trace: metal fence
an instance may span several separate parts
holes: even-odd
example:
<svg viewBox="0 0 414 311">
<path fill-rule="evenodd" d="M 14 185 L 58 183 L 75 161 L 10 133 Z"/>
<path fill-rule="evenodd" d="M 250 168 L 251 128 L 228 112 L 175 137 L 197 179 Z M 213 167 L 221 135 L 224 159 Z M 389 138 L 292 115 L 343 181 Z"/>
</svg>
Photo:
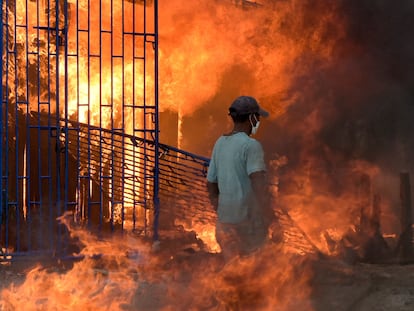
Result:
<svg viewBox="0 0 414 311">
<path fill-rule="evenodd" d="M 3 0 L 0 20 L 1 52 L 2 65 L 1 69 L 0 160 L 1 183 L 0 194 L 0 260 L 11 260 L 36 253 L 64 256 L 71 253 L 68 229 L 57 220 L 63 215 L 72 215 L 75 223 L 96 231 L 130 230 L 157 240 L 161 230 L 194 231 L 206 241 L 213 238 L 215 214 L 210 205 L 204 181 L 210 160 L 159 142 L 158 75 L 158 0 L 103 0 L 99 1 L 79 0 Z M 291 234 L 284 234 L 296 241 L 304 241 L 304 233 L 297 229 L 287 213 L 283 212 L 278 216 Z M 254 1 L 235 1 L 235 5 L 258 6 Z M 313 249 L 308 242 L 299 249 Z"/>
<path fill-rule="evenodd" d="M 1 143 L 0 154 L 1 187 L 0 196 L 0 246 L 3 259 L 9 254 L 14 255 L 50 251 L 64 254 L 67 235 L 64 228 L 56 219 L 68 211 L 73 213 L 76 222 L 102 230 L 131 229 L 157 237 L 159 208 L 159 187 L 164 181 L 170 187 L 171 180 L 164 180 L 159 167 L 160 152 L 170 148 L 158 144 L 158 2 L 141 0 L 88 1 L 84 0 L 3 0 L 1 14 L 1 74 L 2 78 L 0 128 Z M 180 155 L 173 162 L 179 163 Z"/>
</svg>

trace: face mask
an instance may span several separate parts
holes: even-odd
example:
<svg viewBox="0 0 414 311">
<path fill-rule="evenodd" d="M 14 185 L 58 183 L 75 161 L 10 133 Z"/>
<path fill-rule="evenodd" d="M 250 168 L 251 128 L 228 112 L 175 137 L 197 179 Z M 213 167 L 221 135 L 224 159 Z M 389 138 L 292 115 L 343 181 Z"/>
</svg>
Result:
<svg viewBox="0 0 414 311">
<path fill-rule="evenodd" d="M 256 125 L 254 126 L 252 121 L 250 116 L 250 123 L 252 127 L 251 134 L 254 135 L 257 133 L 260 123 L 260 121 L 258 121 L 255 115 L 253 115 L 255 119 L 256 123 Z"/>
</svg>

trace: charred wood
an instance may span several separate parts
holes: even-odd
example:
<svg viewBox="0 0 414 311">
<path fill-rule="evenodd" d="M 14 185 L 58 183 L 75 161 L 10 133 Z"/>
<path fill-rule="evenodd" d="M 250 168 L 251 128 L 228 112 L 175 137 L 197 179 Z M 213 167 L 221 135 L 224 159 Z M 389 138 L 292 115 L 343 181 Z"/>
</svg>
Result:
<svg viewBox="0 0 414 311">
<path fill-rule="evenodd" d="M 411 191 L 410 178 L 409 173 L 403 171 L 400 175 L 400 189 L 401 211 L 401 232 L 397 246 L 396 250 L 399 258 L 400 263 L 404 263 L 413 262 L 414 260 L 413 234 L 412 223 Z"/>
</svg>

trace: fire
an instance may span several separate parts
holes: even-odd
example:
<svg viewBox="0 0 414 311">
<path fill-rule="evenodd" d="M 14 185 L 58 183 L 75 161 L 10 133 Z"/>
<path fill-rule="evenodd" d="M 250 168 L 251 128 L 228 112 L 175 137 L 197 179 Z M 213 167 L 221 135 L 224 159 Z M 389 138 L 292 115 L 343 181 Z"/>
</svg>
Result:
<svg viewBox="0 0 414 311">
<path fill-rule="evenodd" d="M 215 230 L 215 224 L 213 223 L 209 224 L 193 222 L 191 224 L 187 224 L 177 219 L 174 224 L 177 226 L 182 226 L 184 230 L 189 231 L 194 231 L 196 235 L 196 238 L 201 240 L 205 245 L 208 252 L 215 253 L 220 253 L 221 249 L 216 239 Z"/>
<path fill-rule="evenodd" d="M 144 49 L 148 49 L 148 60 L 154 59 L 152 46 L 143 47 L 135 42 L 133 36 L 122 36 L 123 31 L 142 31 L 138 22 L 133 22 L 134 18 L 138 20 L 139 10 L 134 11 L 136 16 L 132 15 L 134 3 L 126 1 L 104 2 L 100 8 L 101 2 L 75 1 L 68 1 L 68 26 L 67 34 L 68 42 L 64 42 L 65 38 L 63 31 L 65 23 L 63 3 L 48 3 L 44 1 L 29 1 L 17 0 L 14 10 L 9 9 L 3 2 L 4 17 L 9 25 L 17 25 L 22 27 L 8 28 L 10 35 L 14 37 L 16 44 L 16 75 L 21 79 L 26 79 L 28 67 L 35 67 L 39 75 L 32 75 L 27 89 L 25 82 L 17 85 L 17 93 L 10 92 L 10 96 L 20 97 L 28 101 L 29 107 L 25 112 L 49 110 L 49 113 L 54 114 L 59 110 L 60 117 L 105 128 L 121 128 L 126 134 L 135 134 L 134 129 L 144 127 L 144 123 L 151 124 L 149 115 L 144 116 L 140 110 L 132 108 L 132 102 L 142 106 L 145 99 L 147 106 L 154 103 L 154 94 L 150 92 L 144 93 L 147 89 L 153 89 L 154 76 L 147 75 L 144 83 L 144 63 L 133 59 L 145 53 Z M 137 148 L 133 147 L 125 152 L 127 162 L 132 160 Z M 9 87 L 13 88 L 15 78 L 13 72 L 8 72 Z M 101 35 L 99 26 L 103 29 L 110 29 L 115 36 Z M 140 173 L 126 168 L 125 175 L 130 176 Z M 116 55 L 123 55 L 123 59 L 112 57 Z M 123 16 L 122 22 L 115 17 Z M 57 30 L 59 39 L 54 38 Z M 47 106 L 38 103 L 49 102 Z M 15 70 L 14 66 L 10 66 L 9 70 Z M 78 31 L 87 28 L 88 32 Z M 67 52 L 63 49 L 67 43 Z M 59 76 L 56 81 L 54 75 Z M 137 189 L 141 186 L 137 184 Z"/>
<path fill-rule="evenodd" d="M 344 21 L 335 12 L 334 4 L 318 3 L 316 8 L 310 8 L 300 0 L 282 1 L 262 1 L 256 9 L 244 10 L 229 1 L 175 1 L 163 1 L 160 8 L 160 36 L 159 40 L 160 76 L 160 110 L 171 110 L 177 112 L 179 121 L 179 148 L 185 135 L 201 135 L 198 128 L 192 129 L 192 133 L 184 133 L 182 126 L 184 117 L 190 117 L 214 100 L 226 102 L 236 93 L 254 94 L 272 112 L 271 120 L 282 120 L 298 99 L 298 95 L 291 91 L 302 88 L 300 78 L 312 68 L 307 59 L 322 65 L 317 68 L 323 70 L 332 60 L 335 46 L 344 36 Z M 82 251 L 83 260 L 74 263 L 73 268 L 67 271 L 48 270 L 40 266 L 28 272 L 24 284 L 11 286 L 1 292 L 1 308 L 5 310 L 39 308 L 46 310 L 64 309 L 107 310 L 121 310 L 127 307 L 145 310 L 152 302 L 160 310 L 185 309 L 218 306 L 255 308 L 259 310 L 293 310 L 299 304 L 301 309 L 310 310 L 308 281 L 312 276 L 309 269 L 299 269 L 305 258 L 281 250 L 278 246 L 270 245 L 253 256 L 240 259 L 220 270 L 218 264 L 210 265 L 205 261 L 180 257 L 176 254 L 152 254 L 147 244 L 130 236 L 100 240 L 71 226 L 70 231 L 86 245 Z M 151 77 L 143 81 L 143 64 L 131 59 L 152 47 L 138 47 L 132 36 L 124 36 L 124 32 L 141 31 L 139 23 L 134 23 L 133 8 L 140 1 L 67 1 L 76 12 L 68 25 L 68 58 L 61 57 L 62 49 L 59 45 L 40 48 L 36 40 L 48 40 L 48 30 L 36 30 L 37 21 L 33 12 L 46 12 L 45 2 L 17 0 L 16 5 L 16 16 L 9 15 L 10 22 L 28 26 L 28 36 L 19 28 L 15 34 L 16 41 L 30 51 L 43 55 L 53 48 L 59 55 L 51 57 L 49 65 L 52 72 L 60 71 L 59 85 L 68 85 L 67 91 L 51 83 L 50 89 L 27 95 L 23 86 L 17 94 L 30 98 L 31 109 L 37 111 L 37 102 L 51 94 L 58 94 L 52 102 L 61 115 L 75 116 L 79 121 L 107 128 L 114 126 L 132 135 L 134 128 L 141 127 L 148 116 L 139 115 L 129 106 L 131 102 L 151 104 L 155 101 L 151 94 L 144 98 L 144 90 L 153 88 L 155 82 Z M 317 163 L 311 157 L 289 175 L 294 184 L 293 191 L 279 197 L 279 205 L 286 207 L 290 215 L 321 252 L 329 254 L 325 233 L 335 240 L 340 240 L 354 222 L 357 197 L 346 190 L 335 196 L 320 187 Z M 323 115 L 312 112 L 306 116 L 297 131 L 309 133 L 303 140 L 304 145 L 314 145 L 313 135 L 321 128 Z M 211 255 L 219 255 L 218 245 L 214 244 L 214 226 L 200 226 L 191 223 L 185 230 L 194 230 L 202 240 L 210 246 Z M 352 171 L 356 169 L 375 177 L 377 168 L 364 163 L 352 162 L 346 170 Z M 49 73 L 41 62 L 37 67 L 42 80 L 48 80 Z M 30 55 L 17 69 L 25 68 L 26 62 L 36 63 L 40 60 Z M 113 36 L 100 35 L 99 25 L 104 29 L 111 29 Z M 124 62 L 112 56 L 122 54 L 126 57 Z M 39 17 L 41 23 L 47 23 L 47 14 Z M 88 29 L 89 35 L 76 29 L 75 24 L 81 29 Z M 299 157 L 303 160 L 308 156 L 306 149 Z M 132 158 L 133 152 L 129 149 L 125 154 Z M 121 24 L 117 15 L 125 17 Z M 24 76 L 26 72 L 20 71 L 17 76 Z M 59 56 L 59 68 L 54 67 Z M 127 171 L 127 176 L 137 172 Z"/>
<path fill-rule="evenodd" d="M 45 268 L 40 265 L 27 272 L 24 284 L 20 285 L 13 285 L 8 289 L 1 292 L 0 310 L 17 310 L 23 308 L 30 310 L 54 310 L 58 309 L 71 310 L 78 308 L 86 310 L 122 310 L 122 305 L 130 301 L 136 287 L 137 270 L 130 267 L 139 267 L 143 262 L 148 261 L 144 246 L 130 237 L 115 240 L 118 242 L 100 240 L 89 233 L 71 228 L 72 234 L 79 236 L 86 245 L 79 256 L 84 256 L 83 260 L 75 263 L 70 271 L 61 271 L 59 265 Z M 112 269 L 113 267 L 129 267 L 119 270 Z"/>
<path fill-rule="evenodd" d="M 392 203 L 386 197 L 381 202 L 377 201 L 379 188 L 378 181 L 384 178 L 379 167 L 364 161 L 350 161 L 347 167 L 341 167 L 342 172 L 336 172 L 340 177 L 340 189 L 332 188 L 332 183 L 336 182 L 337 175 L 333 176 L 325 175 L 324 170 L 318 170 L 320 163 L 310 154 L 306 154 L 307 158 L 306 164 L 289 173 L 289 186 L 284 185 L 283 191 L 279 193 L 277 188 L 275 192 L 275 208 L 282 211 L 281 215 L 287 214 L 308 240 L 308 243 L 318 251 L 329 256 L 344 256 L 342 247 L 346 247 L 362 256 L 359 252 L 364 252 L 362 242 L 373 237 L 378 233 L 384 238 L 389 237 L 395 238 L 395 234 L 390 234 L 386 232 L 395 232 L 395 228 L 390 225 L 396 220 L 392 218 Z M 378 221 L 380 232 L 376 232 L 374 226 L 366 222 Z M 285 242 L 295 245 L 295 241 L 289 241 L 289 236 Z M 307 254 L 298 248 L 297 253 Z"/>
<path fill-rule="evenodd" d="M 234 76 L 234 82 L 239 85 L 230 85 L 240 92 L 255 94 L 258 99 L 272 97 L 283 98 L 285 91 L 291 86 L 293 78 L 307 68 L 295 68 L 295 63 L 305 53 L 317 53 L 322 60 L 329 61 L 333 45 L 342 35 L 341 25 L 327 7 L 320 7 L 322 11 L 315 20 L 316 25 L 301 25 L 301 16 L 307 14 L 300 1 L 277 2 L 261 1 L 262 5 L 254 10 L 243 10 L 224 1 L 220 2 L 203 1 L 186 3 L 171 0 L 160 7 L 160 36 L 161 54 L 160 93 L 163 97 L 162 107 L 180 111 L 184 115 L 193 113 L 218 92 L 229 92 L 225 89 L 220 89 L 223 76 L 237 66 L 244 68 L 248 78 Z M 277 104 L 272 105 L 273 117 L 279 117 L 292 102 L 280 99 Z M 324 32 L 327 25 L 332 26 L 336 36 L 323 41 Z M 299 72 L 292 72 L 293 68 Z"/>
<path fill-rule="evenodd" d="M 345 34 L 339 17 L 334 14 L 335 8 L 320 5 L 317 11 L 308 11 L 301 1 L 275 2 L 262 0 L 257 8 L 250 10 L 243 10 L 225 1 L 221 2 L 206 1 L 186 3 L 175 1 L 170 1 L 161 5 L 160 14 L 160 79 L 161 109 L 169 109 L 178 113 L 179 148 L 190 149 L 194 146 L 185 143 L 184 139 L 194 136 L 196 141 L 200 131 L 184 131 L 184 117 L 191 117 L 216 96 L 215 101 L 223 101 L 221 110 L 211 107 L 212 111 L 217 110 L 217 114 L 226 113 L 225 108 L 234 92 L 255 94 L 259 99 L 263 99 L 267 108 L 272 111 L 271 118 L 276 119 L 283 116 L 296 99 L 295 96 L 287 96 L 286 91 L 292 87 L 295 79 L 307 70 L 307 65 L 305 60 L 302 67 L 296 64 L 301 63 L 304 55 L 313 55 L 323 63 L 329 64 L 332 58 L 332 51 L 336 42 Z M 214 245 L 214 231 L 212 227 L 207 239 L 208 244 Z M 184 227 L 188 230 L 196 230 L 197 234 L 206 230 L 193 225 Z M 219 125 L 214 124 L 220 133 L 225 129 Z M 327 26 L 333 32 L 327 33 Z"/>
<path fill-rule="evenodd" d="M 272 245 L 268 245 L 258 253 L 251 257 L 246 258 L 230 263 L 215 277 L 212 285 L 219 289 L 216 296 L 232 310 L 313 310 L 310 298 L 311 294 L 311 290 L 309 283 L 312 277 L 312 270 L 306 262 L 305 257 L 292 255 L 282 248 Z"/>
<path fill-rule="evenodd" d="M 217 255 L 195 254 L 180 254 L 177 249 L 171 253 L 164 249 L 157 253 L 153 253 L 149 244 L 137 236 L 129 235 L 98 238 L 94 235 L 71 225 L 70 217 L 66 216 L 61 219 L 69 227 L 72 237 L 77 238 L 84 246 L 79 256 L 82 260 L 75 261 L 70 269 L 61 268 L 65 264 L 37 266 L 26 273 L 24 284 L 14 284 L 0 292 L 0 309 L 5 311 L 22 309 L 29 310 L 72 310 L 78 308 L 85 310 L 155 310 L 212 309 L 235 308 L 261 310 L 294 310 L 300 307 L 311 310 L 309 281 L 312 275 L 311 270 L 302 256 L 294 256 L 284 251 L 280 246 L 269 244 L 258 252 L 248 257 L 235 259 L 223 267 Z"/>
<path fill-rule="evenodd" d="M 329 62 L 334 44 L 343 35 L 340 23 L 332 12 L 334 8 L 320 6 L 321 13 L 311 16 L 299 1 L 279 2 L 261 1 L 255 10 L 244 10 L 228 1 L 218 2 L 207 1 L 184 3 L 176 1 L 161 4 L 159 11 L 160 37 L 159 47 L 160 61 L 160 110 L 176 110 L 181 118 L 190 115 L 220 92 L 223 77 L 236 66 L 242 68 L 249 78 L 236 77 L 238 92 L 255 94 L 258 98 L 274 98 L 279 102 L 271 107 L 273 119 L 279 116 L 294 102 L 294 98 L 288 100 L 285 93 L 296 77 L 307 69 L 295 68 L 295 63 L 306 53 L 317 54 L 321 61 Z M 121 33 L 131 31 L 141 31 L 142 25 L 133 19 L 133 1 L 92 2 L 83 1 L 68 1 L 69 9 L 72 13 L 69 21 L 68 36 L 68 55 L 66 63 L 63 54 L 59 57 L 59 68 L 54 68 L 54 58 L 49 65 L 53 71 L 58 69 L 61 74 L 60 84 L 64 85 L 67 78 L 68 89 L 66 95 L 64 88 L 59 89 L 61 110 L 67 101 L 68 116 L 78 116 L 79 121 L 109 127 L 112 119 L 127 132 L 131 133 L 133 111 L 125 107 L 135 99 L 137 103 L 143 101 L 143 67 L 139 62 L 130 60 L 132 55 L 140 56 L 145 50 L 130 37 Z M 48 31 L 43 29 L 37 30 L 37 23 L 47 24 L 49 15 L 40 13 L 39 22 L 31 13 L 26 21 L 26 12 L 48 12 L 54 15 L 54 8 L 47 9 L 43 2 L 17 0 L 16 21 L 29 29 L 29 41 L 24 37 L 25 33 L 17 34 L 17 42 L 29 45 L 27 50 L 35 52 L 39 49 L 37 41 L 47 40 Z M 303 25 L 299 18 L 291 19 L 292 12 L 298 16 L 306 16 L 316 24 Z M 112 30 L 113 36 L 99 35 L 99 24 L 102 30 Z M 124 63 L 111 56 L 125 54 Z M 155 82 L 147 79 L 144 86 L 149 89 Z M 327 25 L 331 27 L 331 37 L 324 33 Z M 41 68 L 40 73 L 47 80 L 46 68 Z M 59 27 L 63 27 L 63 18 L 59 15 Z M 76 29 L 89 29 L 89 35 Z M 96 44 L 88 43 L 92 38 L 97 38 Z M 146 102 L 151 103 L 155 99 L 146 97 Z M 55 86 L 51 85 L 51 92 L 56 92 Z M 122 24 L 116 16 L 123 16 Z M 63 48 L 58 46 L 58 52 L 63 53 Z M 131 111 L 121 116 L 124 109 Z M 136 8 L 136 20 L 139 14 Z M 153 53 L 147 53 L 149 59 Z M 146 24 L 151 25 L 151 19 Z"/>
</svg>

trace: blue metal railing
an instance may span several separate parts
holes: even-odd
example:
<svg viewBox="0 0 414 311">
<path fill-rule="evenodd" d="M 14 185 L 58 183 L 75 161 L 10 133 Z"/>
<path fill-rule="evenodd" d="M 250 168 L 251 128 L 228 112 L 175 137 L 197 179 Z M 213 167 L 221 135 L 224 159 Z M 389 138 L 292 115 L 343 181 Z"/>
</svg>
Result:
<svg viewBox="0 0 414 311">
<path fill-rule="evenodd" d="M 129 221 L 133 221 L 131 229 L 145 232 L 149 229 L 154 237 L 158 237 L 158 222 L 159 212 L 155 200 L 157 193 L 161 198 L 161 205 L 165 206 L 179 199 L 185 202 L 195 202 L 204 206 L 209 204 L 205 184 L 206 171 L 209 164 L 209 159 L 174 147 L 138 137 L 120 132 L 91 126 L 86 124 L 72 123 L 72 127 L 66 131 L 69 135 L 65 138 L 69 147 L 69 156 L 78 157 L 80 172 L 89 166 L 90 173 L 89 180 L 98 185 L 105 176 L 100 175 L 99 167 L 103 166 L 101 162 L 105 162 L 111 159 L 110 165 L 112 171 L 111 180 L 122 181 L 123 201 L 123 212 L 119 223 L 122 227 L 127 219 L 125 215 L 130 215 Z M 147 218 L 140 223 L 136 223 L 136 214 L 124 213 L 130 206 L 152 211 L 151 219 L 154 225 L 148 229 Z M 114 230 L 117 221 L 113 216 L 113 210 L 106 219 Z M 114 184 L 107 184 L 109 193 L 114 193 Z M 86 131 L 91 139 L 95 144 L 89 144 Z M 124 169 L 129 172 L 137 172 L 133 176 L 125 173 Z M 99 218 L 99 225 L 102 226 L 105 219 Z M 134 156 L 129 156 L 132 150 L 135 150 Z M 167 212 L 162 206 L 162 213 Z M 112 207 L 118 202 L 113 201 Z M 155 168 L 158 163 L 158 172 Z M 158 153 L 154 152 L 158 147 Z"/>
<path fill-rule="evenodd" d="M 159 158 L 158 131 L 158 1 L 92 1 L 87 8 L 74 1 L 23 1 L 17 6 L 17 2 L 4 0 L 1 11 L 1 74 L 2 78 L 0 128 L 1 145 L 0 156 L 1 187 L 0 196 L 0 246 L 13 254 L 55 249 L 57 245 L 64 250 L 67 233 L 64 228 L 56 223 L 56 218 L 68 210 L 74 212 L 78 221 L 103 230 L 128 226 L 135 230 L 157 234 L 159 208 L 158 190 Z M 140 143 L 136 146 L 127 134 L 139 137 Z M 72 120 L 85 122 L 72 126 Z M 150 220 L 148 210 L 155 211 Z M 135 163 L 131 158 L 141 159 Z"/>
<path fill-rule="evenodd" d="M 3 223 L 3 217 L 7 200 L 7 195 L 6 190 L 4 186 L 3 174 L 2 173 L 4 170 L 3 151 L 5 146 L 4 138 L 5 136 L 4 115 L 1 111 L 0 116 L 0 175 L 0 224 Z M 0 16 L 1 16 L 0 21 L 0 50 L 1 60 L 3 60 L 6 54 L 4 50 L 5 47 L 4 42 L 5 25 L 6 13 L 3 7 L 7 4 L 3 0 Z M 3 112 L 3 107 L 5 106 L 3 90 L 3 82 L 0 91 L 0 97 L 2 110 Z M 0 68 L 1 76 L 3 80 L 4 71 L 3 63 Z"/>
<path fill-rule="evenodd" d="M 205 182 L 206 174 L 209 163 L 209 159 L 171 146 L 159 143 L 157 153 L 155 152 L 156 144 L 152 141 L 121 132 L 68 121 L 69 128 L 60 128 L 60 133 L 67 133 L 60 138 L 61 145 L 56 148 L 56 153 L 68 154 L 67 162 L 75 161 L 79 166 L 68 179 L 77 178 L 87 178 L 87 182 L 95 185 L 106 199 L 99 202 L 90 201 L 84 206 L 85 210 L 78 208 L 83 195 L 90 195 L 80 193 L 78 188 L 77 197 L 73 196 L 67 201 L 65 210 L 72 210 L 79 224 L 83 223 L 87 226 L 97 226 L 102 230 L 132 230 L 158 238 L 160 228 L 158 218 L 161 213 L 164 218 L 171 220 L 188 218 L 194 220 L 196 214 L 210 222 L 214 222 L 214 214 L 211 208 L 205 208 L 209 205 Z M 0 255 L 0 261 L 8 258 L 25 257 L 28 252 L 19 250 L 9 253 L 7 251 Z M 113 209 L 105 215 L 102 212 L 104 204 L 107 208 L 114 208 L 118 204 L 122 204 L 121 219 L 115 219 Z M 115 185 L 121 183 L 123 193 L 119 200 L 110 196 L 116 193 Z M 31 253 L 56 253 L 56 249 L 46 249 L 40 250 L 33 247 Z M 160 199 L 157 212 L 155 204 L 147 204 L 155 198 L 155 189 L 157 189 Z M 140 210 L 150 214 L 147 219 L 138 217 Z M 98 215 L 90 210 L 94 208 L 94 203 L 98 203 L 100 207 Z M 100 169 L 110 162 L 110 173 Z M 158 174 L 153 170 L 157 161 L 159 166 Z M 134 147 L 136 151 L 133 157 L 129 157 L 130 152 Z M 161 222 L 161 226 L 166 224 L 170 229 L 174 224 Z M 125 170 L 138 173 L 134 175 L 125 174 Z M 128 222 L 133 224 L 127 228 L 123 225 Z M 120 181 L 112 184 L 104 180 Z M 82 172 L 88 172 L 88 176 L 82 176 Z M 58 248 L 65 248 L 61 245 L 54 246 Z M 68 150 L 61 150 L 67 145 Z M 145 185 L 144 180 L 151 181 Z M 57 243 L 68 243 L 62 240 Z"/>
</svg>

